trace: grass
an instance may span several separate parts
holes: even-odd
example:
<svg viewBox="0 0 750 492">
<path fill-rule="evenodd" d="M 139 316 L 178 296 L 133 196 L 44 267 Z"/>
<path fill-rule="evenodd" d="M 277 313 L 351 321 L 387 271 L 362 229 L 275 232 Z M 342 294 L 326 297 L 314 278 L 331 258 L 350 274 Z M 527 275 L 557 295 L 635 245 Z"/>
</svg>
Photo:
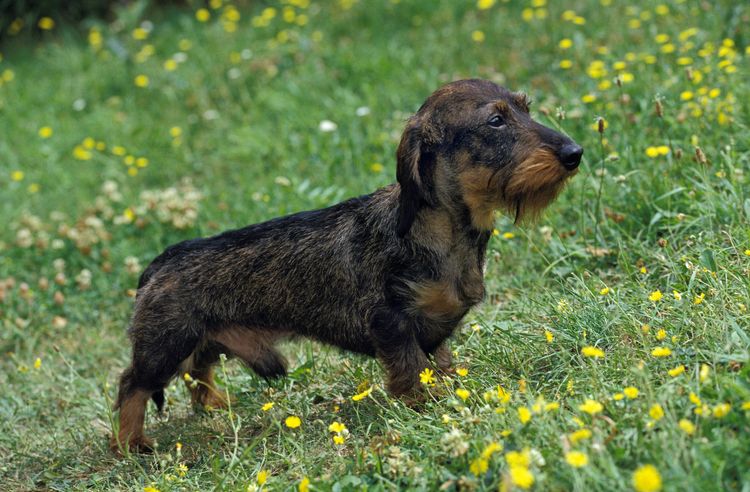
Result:
<svg viewBox="0 0 750 492">
<path fill-rule="evenodd" d="M 0 69 L 0 208 L 5 226 L 0 233 L 0 474 L 4 489 L 201 490 L 293 489 L 307 476 L 311 490 L 521 488 L 531 473 L 537 490 L 631 490 L 638 467 L 653 464 L 665 490 L 746 490 L 750 485 L 750 314 L 749 84 L 747 80 L 750 8 L 737 2 L 550 2 L 494 2 L 289 1 L 285 20 L 284 5 L 254 3 L 209 10 L 208 22 L 195 18 L 199 6 L 153 10 L 138 2 L 121 8 L 112 24 L 91 20 L 78 29 L 59 25 L 34 40 L 24 32 L 5 41 Z M 488 252 L 487 300 L 467 317 L 453 344 L 458 365 L 469 372 L 440 382 L 427 406 L 418 413 L 385 395 L 377 362 L 303 340 L 284 346 L 292 367 L 289 377 L 269 384 L 231 360 L 222 367 L 219 383 L 237 398 L 230 411 L 193 412 L 183 385 L 171 385 L 164 417 L 149 412 L 147 430 L 160 443 L 157 454 L 116 459 L 107 448 L 115 381 L 130 357 L 125 333 L 138 271 L 168 244 L 298 211 L 325 206 L 394 181 L 394 150 L 406 119 L 439 84 L 462 77 L 484 77 L 531 94 L 537 120 L 571 134 L 586 150 L 582 171 L 538 224 L 518 229 L 501 216 Z M 576 469 L 565 460 L 570 450 L 584 452 L 589 463 Z M 344 445 L 333 444 L 332 422 L 345 424 Z M 579 408 L 588 398 L 602 405 L 592 416 Z M 318 130 L 322 120 L 336 122 L 335 132 Z M 600 348 L 604 357 L 583 356 L 588 346 Z M 298 429 L 285 426 L 288 415 L 301 418 Z M 358 402 L 350 398 L 370 387 L 373 393 Z M 656 347 L 670 348 L 670 356 L 653 356 Z M 635 399 L 622 395 L 629 386 L 639 389 Z"/>
</svg>

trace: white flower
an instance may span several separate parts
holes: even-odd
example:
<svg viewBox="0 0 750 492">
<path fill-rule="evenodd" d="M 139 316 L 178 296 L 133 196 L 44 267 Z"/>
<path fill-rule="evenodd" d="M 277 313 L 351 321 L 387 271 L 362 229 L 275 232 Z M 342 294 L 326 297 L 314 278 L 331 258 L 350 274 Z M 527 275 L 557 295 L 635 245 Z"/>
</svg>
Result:
<svg viewBox="0 0 750 492">
<path fill-rule="evenodd" d="M 319 130 L 323 132 L 331 132 L 336 131 L 337 127 L 337 124 L 332 121 L 328 120 L 322 120 L 319 124 Z"/>
<path fill-rule="evenodd" d="M 370 108 L 366 106 L 363 106 L 356 109 L 356 115 L 359 117 L 363 117 L 369 115 L 371 112 Z"/>
</svg>

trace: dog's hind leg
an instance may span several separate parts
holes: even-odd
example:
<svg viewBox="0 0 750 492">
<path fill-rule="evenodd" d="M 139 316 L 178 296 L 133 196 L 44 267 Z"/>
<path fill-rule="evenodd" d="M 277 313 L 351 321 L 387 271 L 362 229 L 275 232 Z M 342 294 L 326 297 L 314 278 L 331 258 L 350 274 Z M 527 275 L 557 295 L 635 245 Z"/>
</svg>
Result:
<svg viewBox="0 0 750 492">
<path fill-rule="evenodd" d="M 187 387 L 190 392 L 193 405 L 206 409 L 226 408 L 228 403 L 226 395 L 216 387 L 214 379 L 214 365 L 219 359 L 221 353 L 227 352 L 222 346 L 215 342 L 207 341 L 196 349 L 194 353 L 186 360 L 181 369 L 191 377 L 185 381 Z"/>
<path fill-rule="evenodd" d="M 248 328 L 237 326 L 232 326 L 208 335 L 210 339 L 219 343 L 228 349 L 234 355 L 242 360 L 261 377 L 268 379 L 278 378 L 287 374 L 287 362 L 283 355 L 273 345 L 285 333 L 276 331 Z"/>
<path fill-rule="evenodd" d="M 144 425 L 146 408 L 149 398 L 156 394 L 157 405 L 162 398 L 161 393 L 170 380 L 177 374 L 182 363 L 196 349 L 202 333 L 201 328 L 184 322 L 177 326 L 173 323 L 164 323 L 160 325 L 141 325 L 136 315 L 131 330 L 131 337 L 133 341 L 133 352 L 132 363 L 122 374 L 115 409 L 119 409 L 119 428 L 117 434 L 112 436 L 110 445 L 114 452 L 118 452 L 123 449 L 140 452 L 149 452 L 153 450 L 153 441 L 144 435 Z"/>
</svg>

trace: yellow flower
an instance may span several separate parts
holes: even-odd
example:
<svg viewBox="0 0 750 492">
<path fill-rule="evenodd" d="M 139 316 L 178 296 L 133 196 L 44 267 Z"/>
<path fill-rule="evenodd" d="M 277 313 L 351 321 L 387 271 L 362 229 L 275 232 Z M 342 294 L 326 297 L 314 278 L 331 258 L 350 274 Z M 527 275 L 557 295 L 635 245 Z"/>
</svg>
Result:
<svg viewBox="0 0 750 492">
<path fill-rule="evenodd" d="M 511 394 L 502 387 L 498 385 L 497 388 L 497 397 L 501 402 L 502 403 L 507 404 L 511 398 Z"/>
<path fill-rule="evenodd" d="M 463 367 L 458 367 L 456 370 L 456 372 L 459 376 L 464 377 L 468 375 L 468 369 Z"/>
<path fill-rule="evenodd" d="M 660 290 L 657 290 L 652 292 L 649 296 L 649 300 L 653 302 L 657 302 L 662 299 L 663 295 Z"/>
<path fill-rule="evenodd" d="M 699 380 L 700 382 L 704 382 L 709 377 L 710 373 L 710 367 L 706 364 L 701 364 L 700 370 L 699 373 Z"/>
<path fill-rule="evenodd" d="M 582 348 L 581 352 L 583 356 L 595 358 L 600 358 L 604 357 L 604 353 L 601 349 L 591 346 L 587 346 Z"/>
<path fill-rule="evenodd" d="M 479 30 L 475 30 L 471 33 L 471 37 L 474 42 L 480 43 L 484 41 L 485 39 L 485 35 L 483 31 Z"/>
<path fill-rule="evenodd" d="M 527 468 L 530 464 L 531 457 L 528 448 L 525 448 L 521 451 L 510 451 L 505 454 L 505 459 L 509 467 L 520 467 Z"/>
<path fill-rule="evenodd" d="M 577 444 L 580 440 L 588 439 L 592 436 L 592 432 L 588 429 L 583 428 L 573 432 L 573 433 L 569 434 L 569 438 L 572 444 Z"/>
<path fill-rule="evenodd" d="M 635 387 L 631 386 L 627 386 L 629 387 L 624 388 L 623 393 L 628 399 L 633 399 L 637 398 L 639 394 L 639 390 Z"/>
<path fill-rule="evenodd" d="M 547 343 L 552 343 L 554 340 L 554 334 L 548 330 L 545 330 L 545 336 Z"/>
<path fill-rule="evenodd" d="M 290 428 L 293 429 L 297 428 L 301 425 L 301 421 L 299 417 L 293 415 L 288 417 L 285 420 L 285 425 Z"/>
<path fill-rule="evenodd" d="M 352 400 L 355 401 L 359 401 L 370 395 L 373 390 L 372 386 L 360 393 L 353 396 L 352 395 Z"/>
<path fill-rule="evenodd" d="M 558 44 L 559 48 L 565 50 L 571 48 L 573 44 L 572 40 L 568 38 L 564 38 L 560 40 Z"/>
<path fill-rule="evenodd" d="M 600 295 L 605 296 L 609 294 L 610 292 L 610 288 L 608 287 L 603 287 L 599 292 Z"/>
<path fill-rule="evenodd" d="M 136 27 L 132 32 L 132 37 L 136 40 L 145 40 L 148 36 L 149 32 L 141 27 Z"/>
<path fill-rule="evenodd" d="M 585 453 L 578 451 L 571 451 L 565 454 L 565 458 L 568 464 L 576 468 L 579 468 L 588 465 L 588 457 Z"/>
<path fill-rule="evenodd" d="M 511 232 L 506 232 L 501 236 L 505 239 L 511 239 L 515 237 L 515 234 Z"/>
<path fill-rule="evenodd" d="M 42 361 L 41 358 L 36 358 L 33 365 L 35 369 L 40 369 L 42 365 Z"/>
<path fill-rule="evenodd" d="M 653 420 L 657 421 L 664 417 L 664 413 L 663 409 L 660 404 L 657 403 L 652 406 L 649 411 L 649 414 Z"/>
<path fill-rule="evenodd" d="M 377 162 L 370 164 L 370 170 L 375 173 L 379 173 L 383 172 L 384 168 L 384 167 L 381 163 Z"/>
<path fill-rule="evenodd" d="M 581 97 L 581 101 L 587 104 L 591 103 L 597 100 L 596 95 L 589 93 L 587 94 L 586 94 Z"/>
<path fill-rule="evenodd" d="M 268 476 L 268 472 L 264 470 L 260 470 L 257 475 L 256 479 L 258 484 L 262 486 L 263 485 L 267 482 Z"/>
<path fill-rule="evenodd" d="M 488 460 L 482 457 L 479 457 L 471 462 L 470 467 L 470 472 L 477 476 L 484 474 L 488 469 Z"/>
<path fill-rule="evenodd" d="M 176 70 L 178 66 L 177 62 L 173 59 L 169 58 L 171 59 L 166 60 L 163 65 L 164 69 L 168 71 L 172 71 Z"/>
<path fill-rule="evenodd" d="M 686 419 L 681 419 L 678 423 L 678 425 L 685 433 L 689 435 L 693 435 L 695 431 L 695 426 L 693 423 Z"/>
<path fill-rule="evenodd" d="M 200 22 L 206 22 L 210 19 L 211 15 L 209 10 L 204 8 L 202 8 L 197 10 L 195 14 L 195 18 Z"/>
<path fill-rule="evenodd" d="M 668 371 L 668 374 L 672 377 L 676 377 L 684 373 L 686 368 L 682 365 L 680 365 Z"/>
<path fill-rule="evenodd" d="M 193 379 L 189 373 L 185 372 L 183 375 L 183 380 L 188 383 L 193 382 Z"/>
<path fill-rule="evenodd" d="M 695 94 L 691 91 L 687 90 L 688 91 L 683 91 L 680 95 L 680 99 L 683 101 L 688 101 L 693 99 L 694 95 Z"/>
<path fill-rule="evenodd" d="M 746 411 L 750 410 L 750 401 L 746 401 L 741 405 L 741 409 L 744 411 Z"/>
<path fill-rule="evenodd" d="M 511 466 L 509 471 L 511 480 L 513 484 L 522 489 L 529 489 L 533 485 L 534 481 L 533 475 L 528 468 L 519 466 Z"/>
<path fill-rule="evenodd" d="M 42 138 L 48 138 L 52 136 L 53 132 L 52 128 L 48 126 L 44 126 L 38 129 L 38 135 Z"/>
<path fill-rule="evenodd" d="M 722 403 L 714 406 L 712 413 L 715 418 L 722 418 L 729 413 L 731 409 L 731 405 L 728 403 Z"/>
<path fill-rule="evenodd" d="M 621 401 L 626 396 L 622 393 L 617 393 L 612 396 L 612 398 L 616 401 Z"/>
<path fill-rule="evenodd" d="M 43 30 L 50 30 L 54 28 L 55 26 L 55 22 L 52 18 L 48 17 L 44 17 L 40 18 L 38 22 L 38 27 Z"/>
<path fill-rule="evenodd" d="M 334 444 L 339 445 L 343 445 L 345 442 L 345 438 L 343 435 L 337 434 L 332 437 Z"/>
<path fill-rule="evenodd" d="M 661 330 L 658 330 L 656 337 L 657 340 L 661 340 L 665 339 L 667 335 L 665 330 L 663 329 L 659 329 Z"/>
<path fill-rule="evenodd" d="M 661 490 L 662 484 L 661 476 L 656 468 L 652 465 L 649 464 L 640 466 L 633 474 L 632 479 L 632 485 L 637 492 L 657 492 Z"/>
<path fill-rule="evenodd" d="M 579 405 L 578 409 L 591 415 L 594 415 L 601 412 L 603 409 L 603 405 L 597 401 L 591 399 L 587 399 L 583 404 Z"/>
<path fill-rule="evenodd" d="M 694 304 L 696 305 L 700 304 L 704 301 L 705 297 L 705 293 L 702 293 L 694 297 Z"/>
<path fill-rule="evenodd" d="M 434 371 L 429 368 L 425 368 L 419 375 L 421 383 L 427 385 L 434 385 L 435 381 L 434 375 Z"/>
<path fill-rule="evenodd" d="M 480 10 L 485 10 L 489 9 L 494 5 L 496 0 L 478 0 L 477 3 L 477 8 Z"/>
<path fill-rule="evenodd" d="M 23 180 L 25 175 L 23 171 L 18 170 L 11 172 L 11 179 L 14 181 L 18 182 Z"/>
<path fill-rule="evenodd" d="M 149 84 L 149 80 L 148 76 L 142 74 L 135 76 L 134 82 L 136 86 L 140 88 L 144 88 L 148 86 Z"/>
<path fill-rule="evenodd" d="M 341 433 L 347 430 L 346 426 L 342 423 L 336 421 L 332 423 L 331 423 L 328 428 L 330 432 Z"/>
<path fill-rule="evenodd" d="M 568 70 L 566 69 L 568 69 L 572 68 L 573 64 L 571 60 L 567 59 L 564 59 L 559 62 L 559 64 L 560 68 Z"/>
<path fill-rule="evenodd" d="M 309 489 L 310 481 L 308 477 L 303 477 L 298 486 L 298 492 L 309 492 Z"/>
<path fill-rule="evenodd" d="M 527 423 L 531 420 L 532 416 L 531 412 L 527 407 L 523 406 L 517 409 L 519 419 L 521 423 L 525 425 Z"/>
<path fill-rule="evenodd" d="M 261 408 L 262 411 L 266 412 L 270 410 L 274 406 L 274 402 L 266 402 Z"/>
<path fill-rule="evenodd" d="M 689 399 L 694 405 L 699 406 L 703 403 L 702 402 L 699 396 L 693 392 L 689 392 Z"/>
<path fill-rule="evenodd" d="M 117 145 L 116 145 L 112 147 L 111 151 L 113 155 L 122 156 L 124 156 L 127 152 L 125 148 L 121 146 Z"/>
<path fill-rule="evenodd" d="M 546 403 L 544 406 L 544 411 L 547 412 L 558 410 L 560 408 L 560 404 L 557 402 L 549 402 L 551 403 Z"/>
<path fill-rule="evenodd" d="M 652 350 L 651 355 L 655 357 L 666 357 L 671 355 L 672 351 L 667 347 L 657 347 Z"/>
<path fill-rule="evenodd" d="M 460 388 L 455 391 L 457 396 L 463 400 L 465 402 L 470 395 L 470 391 L 467 390 L 462 388 Z"/>
</svg>

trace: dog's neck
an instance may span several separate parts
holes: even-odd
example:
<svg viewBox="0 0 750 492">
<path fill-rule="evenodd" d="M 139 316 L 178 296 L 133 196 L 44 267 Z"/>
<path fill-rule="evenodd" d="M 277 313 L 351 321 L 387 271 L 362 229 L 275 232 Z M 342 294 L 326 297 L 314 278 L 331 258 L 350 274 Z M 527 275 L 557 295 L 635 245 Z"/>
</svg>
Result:
<svg viewBox="0 0 750 492">
<path fill-rule="evenodd" d="M 433 208 L 425 207 L 419 210 L 413 224 L 409 237 L 419 244 L 441 254 L 455 253 L 460 251 L 476 253 L 476 257 L 480 264 L 483 264 L 487 244 L 491 235 L 491 230 L 479 230 L 473 227 L 469 217 L 461 211 L 442 206 Z"/>
</svg>

